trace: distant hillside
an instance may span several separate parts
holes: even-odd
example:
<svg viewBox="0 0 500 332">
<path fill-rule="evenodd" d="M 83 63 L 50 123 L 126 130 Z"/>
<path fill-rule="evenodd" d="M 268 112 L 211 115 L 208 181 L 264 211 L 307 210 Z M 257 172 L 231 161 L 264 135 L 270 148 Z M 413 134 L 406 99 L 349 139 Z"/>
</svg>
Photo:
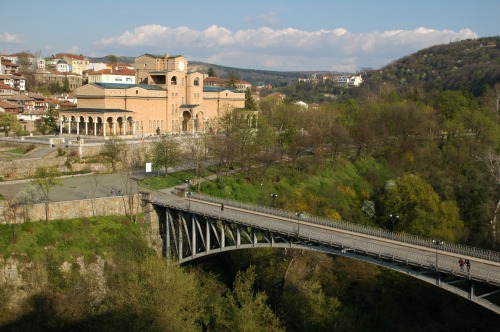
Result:
<svg viewBox="0 0 500 332">
<path fill-rule="evenodd" d="M 303 78 L 311 76 L 313 74 L 333 74 L 332 72 L 318 71 L 273 71 L 235 68 L 195 61 L 189 61 L 188 70 L 193 71 L 198 71 L 206 74 L 211 66 L 218 77 L 225 78 L 232 72 L 236 74 L 240 79 L 251 83 L 254 85 L 272 84 L 273 86 L 282 85 L 285 83 L 289 84 L 298 80 L 298 78 Z M 131 64 L 133 65 L 135 57 L 123 56 L 115 56 L 117 61 Z M 109 62 L 109 56 L 89 58 L 91 62 Z"/>
<path fill-rule="evenodd" d="M 308 77 L 314 74 L 332 74 L 331 72 L 319 71 L 272 71 L 264 70 L 246 69 L 222 66 L 195 61 L 191 61 L 189 64 L 189 70 L 195 70 L 206 73 L 210 67 L 213 69 L 218 77 L 227 77 L 232 72 L 236 74 L 240 79 L 251 83 L 255 85 L 259 85 L 272 84 L 273 86 L 282 85 L 282 83 L 287 83 L 296 82 L 300 78 Z"/>
<path fill-rule="evenodd" d="M 391 82 L 402 88 L 419 86 L 428 91 L 435 89 L 461 89 L 470 91 L 477 96 L 482 94 L 486 86 L 493 86 L 500 81 L 500 37 L 490 37 L 471 40 L 466 40 L 429 47 L 395 61 L 382 69 L 369 72 L 365 77 L 367 82 L 380 81 Z"/>
</svg>

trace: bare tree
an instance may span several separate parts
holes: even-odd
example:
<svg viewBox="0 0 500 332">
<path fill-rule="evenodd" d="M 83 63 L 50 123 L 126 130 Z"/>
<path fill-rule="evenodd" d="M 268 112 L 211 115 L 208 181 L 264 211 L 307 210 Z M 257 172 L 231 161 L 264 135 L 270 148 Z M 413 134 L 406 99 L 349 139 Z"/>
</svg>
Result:
<svg viewBox="0 0 500 332">
<path fill-rule="evenodd" d="M 179 142 L 173 138 L 167 136 L 163 136 L 154 142 L 153 141 L 152 154 L 154 167 L 159 167 L 163 166 L 165 170 L 165 174 L 168 174 L 168 167 L 177 166 L 181 160 L 181 147 Z"/>
<path fill-rule="evenodd" d="M 97 175 L 93 175 L 90 179 L 90 181 L 88 182 L 91 188 L 91 198 L 92 214 L 94 218 L 97 214 L 96 199 L 97 190 L 100 182 L 99 183 L 99 178 Z"/>
<path fill-rule="evenodd" d="M 39 191 L 42 193 L 45 202 L 45 206 L 46 222 L 48 222 L 49 218 L 49 194 L 52 188 L 57 185 L 62 185 L 62 181 L 59 177 L 61 173 L 54 167 L 46 167 L 40 166 L 35 170 L 34 182 Z"/>
<path fill-rule="evenodd" d="M 30 185 L 21 191 L 16 195 L 15 200 L 21 207 L 22 205 L 22 213 L 23 221 L 26 222 L 28 217 L 28 209 L 29 205 L 39 201 L 40 199 L 40 195 L 36 187 L 37 186 Z"/>
<path fill-rule="evenodd" d="M 117 163 L 122 161 L 123 152 L 125 148 L 125 143 L 123 139 L 119 138 L 113 138 L 106 141 L 102 147 L 101 151 L 101 155 L 110 163 L 114 173 L 117 169 Z"/>
<path fill-rule="evenodd" d="M 195 174 L 194 183 L 198 183 L 198 192 L 200 189 L 200 180 L 205 165 L 204 164 L 207 158 L 207 146 L 205 137 L 198 136 L 189 136 L 186 141 L 186 159 L 190 161 L 195 164 Z"/>
<path fill-rule="evenodd" d="M 122 163 L 123 168 L 120 174 L 122 179 L 123 186 L 119 191 L 120 194 L 121 192 L 122 200 L 126 216 L 133 222 L 137 222 L 139 211 L 139 204 L 135 204 L 136 199 L 135 199 L 137 192 L 137 188 L 133 174 L 134 174 L 134 170 L 140 167 L 140 158 L 137 156 L 129 145 L 125 145 L 121 151 L 120 159 Z"/>
</svg>

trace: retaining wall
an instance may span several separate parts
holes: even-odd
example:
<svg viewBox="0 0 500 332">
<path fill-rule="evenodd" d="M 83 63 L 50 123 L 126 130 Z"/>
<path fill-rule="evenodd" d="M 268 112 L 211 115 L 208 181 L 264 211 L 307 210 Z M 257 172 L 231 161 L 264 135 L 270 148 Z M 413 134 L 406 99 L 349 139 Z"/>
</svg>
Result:
<svg viewBox="0 0 500 332">
<path fill-rule="evenodd" d="M 129 196 L 123 196 L 105 197 L 73 201 L 53 202 L 49 203 L 49 220 L 60 219 L 69 219 L 98 216 L 123 215 L 139 213 L 143 212 L 140 195 L 133 195 Z M 0 209 L 0 223 L 22 223 L 26 221 L 36 221 L 45 220 L 45 204 L 41 203 L 24 205 L 9 206 L 8 202 L 2 202 Z"/>
</svg>

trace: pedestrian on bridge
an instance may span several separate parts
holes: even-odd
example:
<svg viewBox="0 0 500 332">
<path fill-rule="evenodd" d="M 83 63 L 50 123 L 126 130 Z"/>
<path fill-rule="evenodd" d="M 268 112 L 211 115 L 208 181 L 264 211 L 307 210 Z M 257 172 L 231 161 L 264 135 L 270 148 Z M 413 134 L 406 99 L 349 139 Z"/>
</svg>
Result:
<svg viewBox="0 0 500 332">
<path fill-rule="evenodd" d="M 463 258 L 460 258 L 458 262 L 460 267 L 461 271 L 464 271 L 464 266 L 465 262 Z"/>
<path fill-rule="evenodd" d="M 467 258 L 465 261 L 465 264 L 467 268 L 467 272 L 470 272 L 471 265 L 469 260 Z"/>
</svg>

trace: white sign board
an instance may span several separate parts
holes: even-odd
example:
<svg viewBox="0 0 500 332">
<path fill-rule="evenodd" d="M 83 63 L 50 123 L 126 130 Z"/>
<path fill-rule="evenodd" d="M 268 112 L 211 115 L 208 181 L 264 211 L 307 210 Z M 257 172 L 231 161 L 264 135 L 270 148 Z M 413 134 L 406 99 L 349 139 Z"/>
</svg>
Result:
<svg viewBox="0 0 500 332">
<path fill-rule="evenodd" d="M 152 163 L 148 162 L 150 163 L 146 163 L 146 172 L 152 172 Z"/>
</svg>

